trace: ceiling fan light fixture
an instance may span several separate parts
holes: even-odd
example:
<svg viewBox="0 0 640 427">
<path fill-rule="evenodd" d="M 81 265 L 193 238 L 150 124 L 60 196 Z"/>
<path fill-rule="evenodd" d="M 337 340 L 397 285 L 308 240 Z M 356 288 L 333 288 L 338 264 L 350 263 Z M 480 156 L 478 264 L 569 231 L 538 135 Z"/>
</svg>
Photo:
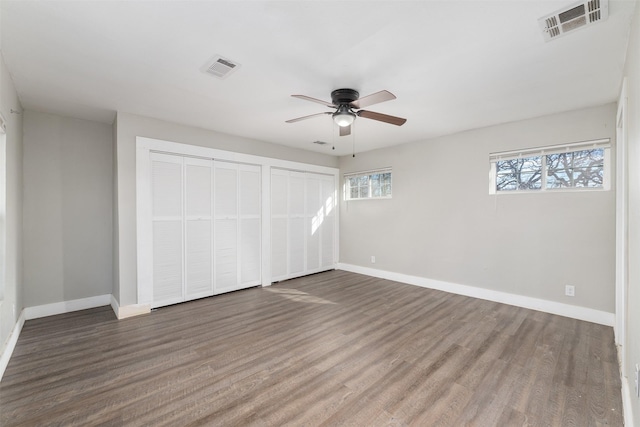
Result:
<svg viewBox="0 0 640 427">
<path fill-rule="evenodd" d="M 354 122 L 355 118 L 355 114 L 349 110 L 348 106 L 341 105 L 338 109 L 333 115 L 334 122 L 341 127 L 345 127 L 350 126 Z"/>
</svg>

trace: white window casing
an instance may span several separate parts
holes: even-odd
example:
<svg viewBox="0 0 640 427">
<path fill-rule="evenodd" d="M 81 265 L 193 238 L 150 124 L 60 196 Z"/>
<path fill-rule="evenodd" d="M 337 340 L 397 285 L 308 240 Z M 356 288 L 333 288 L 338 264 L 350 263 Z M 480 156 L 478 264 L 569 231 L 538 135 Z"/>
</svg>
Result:
<svg viewBox="0 0 640 427">
<path fill-rule="evenodd" d="M 385 168 L 349 173 L 343 175 L 343 199 L 347 201 L 374 199 L 388 199 L 392 198 L 393 181 L 392 178 L 392 168 L 389 167 Z M 353 191 L 357 187 L 357 190 Z"/>
</svg>

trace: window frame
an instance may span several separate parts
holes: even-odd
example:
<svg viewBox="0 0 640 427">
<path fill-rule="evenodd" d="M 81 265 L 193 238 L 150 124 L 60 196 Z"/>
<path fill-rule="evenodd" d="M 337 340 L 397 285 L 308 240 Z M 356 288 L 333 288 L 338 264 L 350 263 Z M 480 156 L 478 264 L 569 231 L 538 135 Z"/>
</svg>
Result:
<svg viewBox="0 0 640 427">
<path fill-rule="evenodd" d="M 348 201 L 370 200 L 391 199 L 393 192 L 393 178 L 392 167 L 349 173 L 345 173 L 343 176 L 343 200 Z M 373 196 L 373 189 L 371 176 L 376 175 L 381 175 L 389 173 L 390 182 L 389 183 L 389 195 Z M 367 184 L 368 192 L 366 197 L 361 197 L 351 198 L 351 179 L 356 178 L 360 179 L 360 178 L 367 177 Z"/>
<path fill-rule="evenodd" d="M 549 146 L 515 151 L 510 151 L 490 153 L 489 156 L 490 165 L 489 172 L 489 194 L 493 195 L 510 194 L 520 194 L 556 192 L 588 192 L 609 191 L 611 188 L 611 142 L 609 138 L 600 139 L 566 144 Z M 601 187 L 565 187 L 559 188 L 547 187 L 547 176 L 548 172 L 547 161 L 547 155 L 577 152 L 595 149 L 603 149 L 603 182 Z M 497 162 L 501 161 L 533 157 L 541 156 L 541 184 L 540 188 L 520 190 L 507 190 L 499 191 L 497 188 Z"/>
</svg>

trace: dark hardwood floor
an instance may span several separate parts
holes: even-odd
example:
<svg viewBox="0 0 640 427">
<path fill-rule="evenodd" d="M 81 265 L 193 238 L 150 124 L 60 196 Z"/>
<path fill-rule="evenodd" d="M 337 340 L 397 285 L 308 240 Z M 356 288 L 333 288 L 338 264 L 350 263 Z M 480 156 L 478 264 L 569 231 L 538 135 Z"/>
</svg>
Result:
<svg viewBox="0 0 640 427">
<path fill-rule="evenodd" d="M 264 288 L 256 288 L 163 308 L 148 315 L 117 321 L 109 306 L 26 322 L 0 386 L 0 425 L 5 426 L 91 426 L 190 426 L 203 425 L 314 426 L 318 425 L 397 426 L 580 426 L 622 425 L 620 382 L 612 328 L 553 315 L 334 270 Z"/>
</svg>

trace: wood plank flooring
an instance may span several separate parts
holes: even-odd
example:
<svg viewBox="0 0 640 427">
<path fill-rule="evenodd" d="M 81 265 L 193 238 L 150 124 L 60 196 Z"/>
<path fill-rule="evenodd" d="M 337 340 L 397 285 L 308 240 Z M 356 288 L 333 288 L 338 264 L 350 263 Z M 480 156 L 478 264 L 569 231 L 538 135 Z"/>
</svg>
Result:
<svg viewBox="0 0 640 427">
<path fill-rule="evenodd" d="M 623 425 L 619 376 L 612 328 L 553 315 L 334 270 L 266 287 L 250 289 L 159 309 L 148 315 L 117 321 L 109 306 L 26 322 L 0 386 L 0 426 L 245 426 L 306 426 L 329 425 L 379 426 L 619 426 Z"/>
</svg>

